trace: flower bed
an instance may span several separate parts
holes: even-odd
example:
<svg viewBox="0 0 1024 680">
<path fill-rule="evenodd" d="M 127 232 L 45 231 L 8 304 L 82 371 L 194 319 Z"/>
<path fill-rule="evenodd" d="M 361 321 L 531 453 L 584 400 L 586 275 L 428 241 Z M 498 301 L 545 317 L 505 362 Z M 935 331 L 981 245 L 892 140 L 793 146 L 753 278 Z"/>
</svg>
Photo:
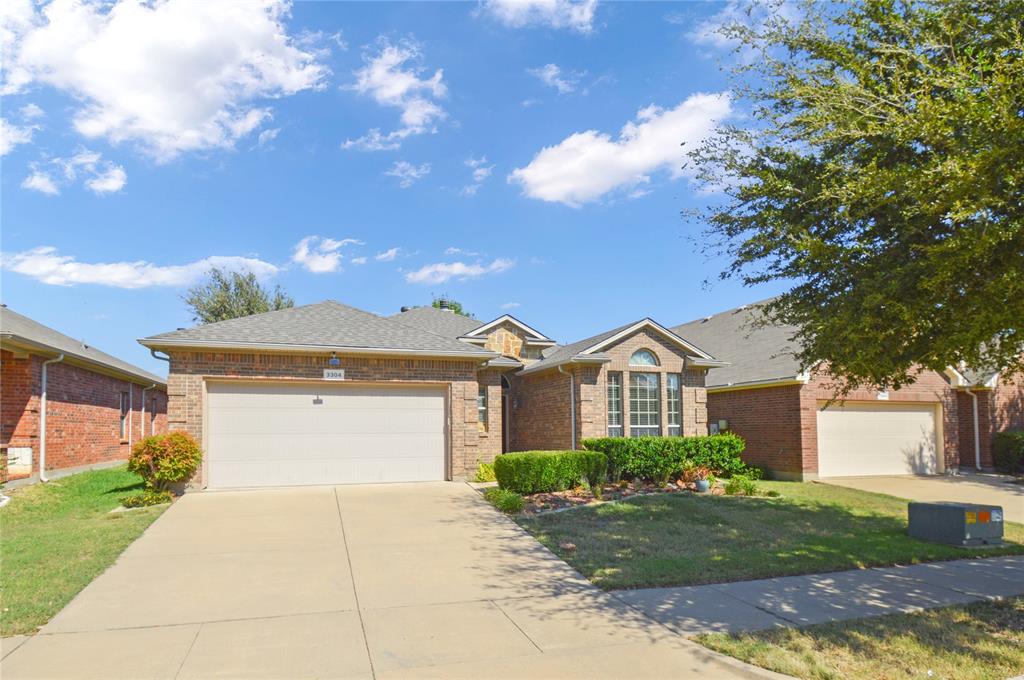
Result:
<svg viewBox="0 0 1024 680">
<path fill-rule="evenodd" d="M 602 503 L 617 501 L 634 497 L 662 493 L 696 493 L 694 483 L 687 483 L 680 481 L 666 485 L 634 480 L 630 482 L 623 481 L 617 484 L 608 483 L 602 486 L 601 498 L 597 499 L 590 489 L 581 487 L 563 491 L 536 493 L 524 497 L 525 502 L 524 515 L 539 515 Z M 725 491 L 720 483 L 714 485 L 705 493 L 711 495 L 724 495 Z"/>
</svg>

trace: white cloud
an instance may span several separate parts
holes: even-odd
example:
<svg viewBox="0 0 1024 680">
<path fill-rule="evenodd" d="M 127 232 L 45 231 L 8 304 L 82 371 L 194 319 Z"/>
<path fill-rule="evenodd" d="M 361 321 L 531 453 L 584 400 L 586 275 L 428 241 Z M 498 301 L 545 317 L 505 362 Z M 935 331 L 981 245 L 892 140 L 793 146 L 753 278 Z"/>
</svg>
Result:
<svg viewBox="0 0 1024 680">
<path fill-rule="evenodd" d="M 538 99 L 530 98 L 529 99 L 525 99 L 521 102 L 521 106 L 525 108 L 529 108 L 538 104 L 542 102 Z"/>
<path fill-rule="evenodd" d="M 417 270 L 405 274 L 406 281 L 410 283 L 437 284 L 445 282 L 453 278 L 463 280 L 480 277 L 487 274 L 504 272 L 514 265 L 514 261 L 499 257 L 488 264 L 477 263 L 467 264 L 463 262 L 441 263 L 426 265 Z"/>
<path fill-rule="evenodd" d="M 127 176 L 125 171 L 121 166 L 110 164 L 103 170 L 99 172 L 93 177 L 85 181 L 86 187 L 98 194 L 115 193 L 121 190 L 127 182 Z"/>
<path fill-rule="evenodd" d="M 394 247 L 387 250 L 377 254 L 374 258 L 376 261 L 387 262 L 394 261 L 400 249 L 398 247 Z"/>
<path fill-rule="evenodd" d="M 30 142 L 32 138 L 35 128 L 34 126 L 16 126 L 0 116 L 0 156 L 4 156 L 13 150 L 16 146 Z"/>
<path fill-rule="evenodd" d="M 594 201 L 615 190 L 631 190 L 650 181 L 650 175 L 657 171 L 667 171 L 674 180 L 685 175 L 680 166 L 685 160 L 680 145 L 694 146 L 712 132 L 716 123 L 730 115 L 731 105 L 727 93 L 692 95 L 673 109 L 666 110 L 652 105 L 640 110 L 635 121 L 628 122 L 614 140 L 611 135 L 593 130 L 575 133 L 553 146 L 542 149 L 527 166 L 515 169 L 507 180 L 521 184 L 525 196 L 551 202 L 559 202 L 574 207 Z"/>
<path fill-rule="evenodd" d="M 387 176 L 395 177 L 399 179 L 399 183 L 402 188 L 407 188 L 430 173 L 432 164 L 426 163 L 417 166 L 405 161 L 396 161 L 391 168 L 383 173 Z"/>
<path fill-rule="evenodd" d="M 480 253 L 472 251 L 467 250 L 459 247 L 452 246 L 445 249 L 444 254 L 448 256 L 460 254 L 472 257 L 480 254 Z"/>
<path fill-rule="evenodd" d="M 486 0 L 482 6 L 483 11 L 505 25 L 517 28 L 531 26 L 545 26 L 558 29 L 567 29 L 586 34 L 592 32 L 597 0 Z"/>
<path fill-rule="evenodd" d="M 22 118 L 26 120 L 34 120 L 45 116 L 45 113 L 43 109 L 34 103 L 30 103 L 18 109 Z"/>
<path fill-rule="evenodd" d="M 363 265 L 368 262 L 368 258 L 365 256 L 354 257 L 350 260 L 353 265 Z"/>
<path fill-rule="evenodd" d="M 507 309 L 505 310 L 519 308 L 522 304 L 518 302 L 507 302 L 499 306 L 502 309 Z"/>
<path fill-rule="evenodd" d="M 572 92 L 577 88 L 580 74 L 572 72 L 568 73 L 563 71 L 559 66 L 553 63 L 549 63 L 542 67 L 533 69 L 528 69 L 527 72 L 536 77 L 543 83 L 548 86 L 556 89 L 560 94 L 564 94 Z"/>
<path fill-rule="evenodd" d="M 30 175 L 25 178 L 21 184 L 22 188 L 36 191 L 50 195 L 57 195 L 60 193 L 57 185 L 54 181 L 50 174 L 35 167 L 33 167 Z"/>
<path fill-rule="evenodd" d="M 420 78 L 423 68 L 417 64 L 422 61 L 422 53 L 418 44 L 410 40 L 395 45 L 382 38 L 378 41 L 379 51 L 372 54 L 364 54 L 364 66 L 355 72 L 356 82 L 347 88 L 360 94 L 371 96 L 379 105 L 401 109 L 401 126 L 389 133 L 382 133 L 379 128 L 373 128 L 360 138 L 346 140 L 341 147 L 372 151 L 397 149 L 406 137 L 436 131 L 436 123 L 448 115 L 436 100 L 446 97 L 447 88 L 443 81 L 443 69 L 436 70 L 431 77 Z"/>
<path fill-rule="evenodd" d="M 120 192 L 127 183 L 127 174 L 123 167 L 113 162 L 104 160 L 101 153 L 81 148 L 76 154 L 65 158 L 58 157 L 30 164 L 31 173 L 22 183 L 22 187 L 53 195 L 58 194 L 61 186 L 73 183 L 83 176 L 84 185 L 98 195 Z M 55 179 L 48 167 L 53 167 L 54 172 L 59 172 L 59 179 Z"/>
<path fill-rule="evenodd" d="M 276 265 L 254 258 L 234 256 L 213 256 L 182 265 L 159 265 L 142 260 L 127 262 L 97 263 L 82 263 L 72 256 L 60 255 L 55 247 L 44 246 L 17 253 L 0 255 L 0 265 L 3 269 L 25 275 L 47 284 L 69 286 L 80 284 L 91 284 L 130 289 L 158 286 L 171 286 L 178 287 L 188 285 L 199 279 L 214 267 L 236 271 L 252 272 L 259 277 L 269 277 L 280 271 Z"/>
<path fill-rule="evenodd" d="M 104 138 L 113 143 L 134 142 L 159 161 L 166 161 L 183 152 L 229 147 L 273 116 L 270 107 L 256 103 L 320 86 L 327 70 L 290 38 L 285 24 L 291 5 L 285 0 L 262 0 L 250 2 L 194 2 L 190 0 L 167 0 L 155 3 L 124 0 L 112 3 L 55 0 L 36 11 L 30 2 L 17 3 L 20 10 L 0 34 L 5 65 L 1 90 L 5 95 L 21 91 L 34 83 L 52 86 L 81 102 L 72 119 L 76 131 L 89 138 Z"/>
<path fill-rule="evenodd" d="M 718 12 L 697 22 L 684 34 L 690 41 L 718 52 L 733 50 L 740 46 L 739 40 L 724 34 L 721 29 L 729 25 L 741 25 L 751 27 L 762 27 L 768 22 L 796 22 L 802 15 L 802 11 L 797 3 L 789 0 L 776 0 L 772 2 L 757 2 L 751 3 L 739 0 L 728 0 Z M 736 56 L 742 61 L 748 62 L 757 58 L 757 51 L 743 47 Z M 671 23 L 684 23 L 683 17 L 665 17 Z"/>
<path fill-rule="evenodd" d="M 339 271 L 342 258 L 341 249 L 348 245 L 362 245 L 362 241 L 350 238 L 338 240 L 319 236 L 306 236 L 295 245 L 291 261 L 302 266 L 307 270 L 314 273 L 322 273 Z"/>
<path fill-rule="evenodd" d="M 483 182 L 487 180 L 493 172 L 494 164 L 488 164 L 486 157 L 482 157 L 478 159 L 470 158 L 463 162 L 472 169 L 472 183 L 467 185 L 462 188 L 461 193 L 467 196 L 472 196 L 476 194 Z"/>
<path fill-rule="evenodd" d="M 260 132 L 257 138 L 257 147 L 265 147 L 275 140 L 280 132 L 280 128 L 274 128 L 270 129 L 267 129 Z"/>
</svg>

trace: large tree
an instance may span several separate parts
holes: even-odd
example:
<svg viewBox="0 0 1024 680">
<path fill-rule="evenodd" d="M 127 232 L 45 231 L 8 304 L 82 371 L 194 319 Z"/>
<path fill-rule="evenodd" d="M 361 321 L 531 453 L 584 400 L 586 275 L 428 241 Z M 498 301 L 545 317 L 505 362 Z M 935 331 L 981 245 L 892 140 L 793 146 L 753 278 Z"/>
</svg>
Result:
<svg viewBox="0 0 1024 680">
<path fill-rule="evenodd" d="M 722 30 L 739 45 L 732 78 L 739 108 L 747 114 L 741 125 L 729 125 L 691 154 L 701 180 L 725 198 L 696 213 L 707 225 L 704 238 L 710 253 L 727 255 L 730 264 L 722 277 L 735 277 L 749 285 L 782 280 L 793 287 L 765 307 L 765 322 L 796 324 L 803 366 L 823 366 L 849 388 L 860 385 L 897 387 L 912 382 L 919 367 L 937 370 L 960 364 L 1021 370 L 1024 347 L 1024 0 L 868 0 L 844 5 L 807 3 L 796 13 L 778 4 L 765 22 L 735 22 Z"/>
<path fill-rule="evenodd" d="M 271 291 L 260 284 L 253 272 L 242 273 L 214 268 L 208 272 L 206 281 L 190 289 L 183 298 L 193 314 L 193 320 L 204 324 L 287 308 L 294 307 L 294 301 L 277 286 Z"/>
</svg>

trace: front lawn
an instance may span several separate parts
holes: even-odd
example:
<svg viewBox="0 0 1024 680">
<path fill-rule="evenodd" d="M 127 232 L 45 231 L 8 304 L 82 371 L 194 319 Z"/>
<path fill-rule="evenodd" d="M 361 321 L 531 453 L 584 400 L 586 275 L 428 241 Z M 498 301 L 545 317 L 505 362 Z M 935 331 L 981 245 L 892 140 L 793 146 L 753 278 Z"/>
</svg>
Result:
<svg viewBox="0 0 1024 680">
<path fill-rule="evenodd" d="M 120 497 L 142 490 L 141 478 L 122 467 L 81 473 L 49 482 L 6 492 L 12 499 L 0 512 L 0 636 L 31 633 L 44 624 L 100 573 L 168 507 L 158 506 L 120 513 L 108 512 L 119 506 Z"/>
<path fill-rule="evenodd" d="M 906 535 L 906 499 L 817 483 L 760 482 L 763 491 L 777 490 L 779 498 L 678 494 L 659 494 L 552 514 L 517 519 L 519 523 L 598 586 L 609 589 L 691 585 L 970 557 L 1024 553 L 1024 525 L 1006 524 L 1006 538 L 1015 544 L 998 549 L 967 549 L 918 541 Z M 572 543 L 575 549 L 560 546 Z"/>
<path fill-rule="evenodd" d="M 998 602 L 982 602 L 921 612 L 827 623 L 796 629 L 778 629 L 735 635 L 717 633 L 699 636 L 697 640 L 710 648 L 764 668 L 800 678 L 827 679 L 866 678 L 956 678 L 966 680 L 1001 680 L 1024 672 L 1024 597 Z"/>
</svg>

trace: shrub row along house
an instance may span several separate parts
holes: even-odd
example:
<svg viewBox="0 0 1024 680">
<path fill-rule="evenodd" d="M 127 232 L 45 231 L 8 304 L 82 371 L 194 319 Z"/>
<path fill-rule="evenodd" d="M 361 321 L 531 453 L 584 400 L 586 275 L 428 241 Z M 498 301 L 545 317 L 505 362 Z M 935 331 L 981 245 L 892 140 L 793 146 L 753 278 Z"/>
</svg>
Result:
<svg viewBox="0 0 1024 680">
<path fill-rule="evenodd" d="M 126 460 L 133 442 L 143 436 L 166 431 L 167 394 L 164 379 L 39 323 L 3 306 L 0 310 L 0 462 L 3 466 L 0 482 L 39 475 L 45 478 L 47 471 L 81 469 Z"/>
<path fill-rule="evenodd" d="M 445 309 L 420 306 L 386 318 L 330 301 L 150 336 L 139 342 L 169 356 L 169 427 L 193 434 L 206 451 L 199 482 L 212 488 L 455 479 L 471 476 L 478 464 L 506 451 L 577 448 L 584 437 L 703 434 L 724 427 L 747 437 L 749 461 L 786 477 L 807 478 L 824 475 L 936 472 L 974 461 L 962 452 L 960 391 L 969 386 L 955 384 L 956 375 L 925 375 L 915 386 L 887 394 L 860 392 L 849 402 L 823 409 L 827 389 L 815 376 L 783 375 L 787 370 L 772 343 L 789 335 L 781 328 L 767 340 L 745 339 L 737 310 L 719 315 L 733 326 L 706 320 L 670 329 L 647 318 L 565 346 L 507 314 L 485 324 Z M 850 433 L 870 429 L 872 438 L 859 447 Z"/>
</svg>

